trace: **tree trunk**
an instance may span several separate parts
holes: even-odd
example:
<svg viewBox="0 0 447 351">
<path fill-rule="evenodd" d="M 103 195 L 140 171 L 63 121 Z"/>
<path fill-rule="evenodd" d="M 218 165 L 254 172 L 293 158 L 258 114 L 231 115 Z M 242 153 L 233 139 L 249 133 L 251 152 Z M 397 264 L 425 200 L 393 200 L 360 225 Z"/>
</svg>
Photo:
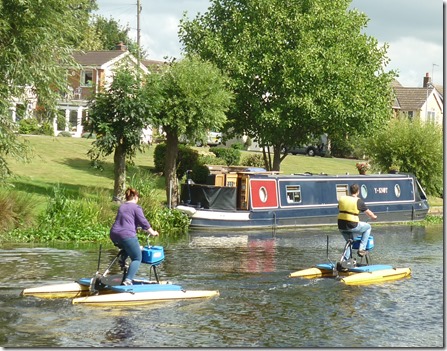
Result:
<svg viewBox="0 0 447 351">
<path fill-rule="evenodd" d="M 331 150 L 332 146 L 331 144 L 331 140 L 328 135 L 327 142 L 327 149 L 326 156 L 329 157 L 332 155 L 332 151 Z"/>
<path fill-rule="evenodd" d="M 125 149 L 123 144 L 119 144 L 115 149 L 114 156 L 114 199 L 124 200 L 125 189 L 126 169 L 126 156 Z"/>
<path fill-rule="evenodd" d="M 272 171 L 280 171 L 281 157 L 281 147 L 277 146 L 274 146 L 273 149 L 273 164 Z"/>
<path fill-rule="evenodd" d="M 166 145 L 167 143 L 165 166 L 164 170 L 166 190 L 167 203 L 169 208 L 174 208 L 177 206 L 179 197 L 178 182 L 176 171 L 177 170 L 176 163 L 178 151 L 178 138 L 176 134 L 166 131 Z"/>
</svg>

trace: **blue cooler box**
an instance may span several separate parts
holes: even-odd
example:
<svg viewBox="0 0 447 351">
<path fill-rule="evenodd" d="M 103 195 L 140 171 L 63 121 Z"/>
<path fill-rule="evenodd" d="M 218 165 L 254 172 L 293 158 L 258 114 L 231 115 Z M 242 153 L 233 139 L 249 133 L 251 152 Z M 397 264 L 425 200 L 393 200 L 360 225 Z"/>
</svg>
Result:
<svg viewBox="0 0 447 351">
<path fill-rule="evenodd" d="M 150 246 L 152 247 L 145 246 L 142 251 L 142 262 L 147 264 L 151 264 L 153 265 L 159 263 L 164 260 L 164 248 L 161 246 Z"/>
<path fill-rule="evenodd" d="M 370 235 L 367 242 L 366 249 L 366 250 L 370 250 L 373 249 L 374 245 L 374 239 L 372 235 Z M 352 248 L 355 249 L 359 249 L 360 243 L 362 236 L 357 236 L 354 241 L 352 245 Z"/>
</svg>

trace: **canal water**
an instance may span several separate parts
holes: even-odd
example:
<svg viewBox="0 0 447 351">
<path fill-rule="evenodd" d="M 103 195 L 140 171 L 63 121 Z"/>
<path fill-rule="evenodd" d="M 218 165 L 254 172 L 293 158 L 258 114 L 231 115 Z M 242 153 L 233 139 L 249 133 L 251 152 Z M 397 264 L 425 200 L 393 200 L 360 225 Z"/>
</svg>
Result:
<svg viewBox="0 0 447 351">
<path fill-rule="evenodd" d="M 158 303 L 135 307 L 91 307 L 71 304 L 71 299 L 43 299 L 19 296 L 22 289 L 49 284 L 68 282 L 96 273 L 99 246 L 70 246 L 39 247 L 28 245 L 0 247 L 0 347 L 20 348 L 29 347 L 239 347 L 283 347 L 302 348 L 325 347 L 444 347 L 443 277 L 443 226 L 422 227 L 400 226 L 374 226 L 373 231 L 375 246 L 371 255 L 373 262 L 411 268 L 413 277 L 399 281 L 363 286 L 347 286 L 331 278 L 312 279 L 288 278 L 290 272 L 327 262 L 327 241 L 329 258 L 334 261 L 340 257 L 344 241 L 335 230 L 305 230 L 281 232 L 219 233 L 192 232 L 186 240 L 165 246 L 166 259 L 160 270 L 161 278 L 183 286 L 187 290 L 220 290 L 220 296 L 212 299 Z M 102 270 L 117 252 L 112 246 L 102 251 Z M 147 267 L 141 265 L 140 276 L 149 274 Z"/>
</svg>

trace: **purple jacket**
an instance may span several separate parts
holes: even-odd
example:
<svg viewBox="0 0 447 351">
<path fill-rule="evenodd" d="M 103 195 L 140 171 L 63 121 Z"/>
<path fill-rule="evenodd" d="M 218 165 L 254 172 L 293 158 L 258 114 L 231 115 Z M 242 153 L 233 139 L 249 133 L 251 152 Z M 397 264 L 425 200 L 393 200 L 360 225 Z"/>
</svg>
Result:
<svg viewBox="0 0 447 351">
<path fill-rule="evenodd" d="M 141 207 L 135 203 L 131 202 L 126 202 L 119 207 L 117 215 L 114 223 L 110 231 L 110 239 L 113 241 L 120 240 L 133 237 L 136 237 L 137 228 L 140 227 L 145 231 L 151 227 L 148 221 L 144 216 L 143 211 Z"/>
</svg>

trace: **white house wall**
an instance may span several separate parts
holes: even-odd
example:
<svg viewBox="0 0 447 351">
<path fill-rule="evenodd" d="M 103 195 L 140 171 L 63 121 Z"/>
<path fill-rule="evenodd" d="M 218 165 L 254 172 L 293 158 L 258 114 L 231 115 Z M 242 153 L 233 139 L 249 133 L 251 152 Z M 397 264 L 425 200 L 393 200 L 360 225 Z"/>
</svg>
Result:
<svg viewBox="0 0 447 351">
<path fill-rule="evenodd" d="M 421 121 L 425 123 L 432 121 L 429 116 L 434 113 L 434 122 L 437 124 L 442 125 L 443 121 L 443 106 L 438 96 L 433 89 L 425 103 L 421 106 L 420 117 Z"/>
</svg>

